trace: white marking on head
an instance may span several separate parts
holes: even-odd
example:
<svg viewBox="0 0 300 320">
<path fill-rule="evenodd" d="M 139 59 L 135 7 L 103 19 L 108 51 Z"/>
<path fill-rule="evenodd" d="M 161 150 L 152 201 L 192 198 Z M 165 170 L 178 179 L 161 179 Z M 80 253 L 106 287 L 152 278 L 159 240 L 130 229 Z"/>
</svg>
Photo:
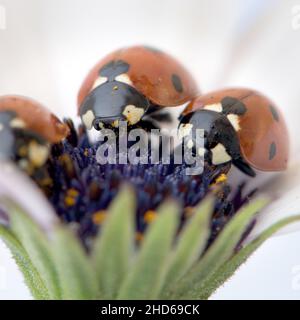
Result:
<svg viewBox="0 0 300 320">
<path fill-rule="evenodd" d="M 217 103 L 213 104 L 205 105 L 203 109 L 209 110 L 217 112 L 219 112 L 219 113 L 223 111 L 222 104 L 220 103 Z"/>
<path fill-rule="evenodd" d="M 220 143 L 219 143 L 212 150 L 211 148 L 212 156 L 212 163 L 215 165 L 217 165 L 228 162 L 229 161 L 232 159 L 231 157 L 226 151 L 225 147 Z"/>
<path fill-rule="evenodd" d="M 122 114 L 124 115 L 129 123 L 129 124 L 133 125 L 140 121 L 145 112 L 143 108 L 139 108 L 133 105 L 127 105 L 124 110 Z"/>
<path fill-rule="evenodd" d="M 89 110 L 83 115 L 82 116 L 82 120 L 85 126 L 88 130 L 91 130 L 93 125 L 93 121 L 95 120 L 95 116 L 93 112 L 94 111 Z"/>
<path fill-rule="evenodd" d="M 108 81 L 108 78 L 106 77 L 101 77 L 101 76 L 97 78 L 94 83 L 91 90 L 92 90 Z"/>
<path fill-rule="evenodd" d="M 18 118 L 14 118 L 10 123 L 10 127 L 15 128 L 20 128 L 22 129 L 26 127 L 26 124 L 22 119 Z"/>
<path fill-rule="evenodd" d="M 234 127 L 235 131 L 239 131 L 240 129 L 239 120 L 240 120 L 238 115 L 234 114 L 230 114 L 226 116 L 228 117 L 227 118 L 230 122 L 233 127 Z"/>
<path fill-rule="evenodd" d="M 189 136 L 193 127 L 193 124 L 189 123 L 185 123 L 187 124 L 182 124 L 179 126 L 178 135 L 179 139 L 183 139 L 184 137 Z"/>
<path fill-rule="evenodd" d="M 121 74 L 115 77 L 115 81 L 117 81 L 128 84 L 128 85 L 132 85 L 132 82 L 129 77 L 128 74 L 124 73 L 122 74 Z"/>
<path fill-rule="evenodd" d="M 49 154 L 49 148 L 46 146 L 45 145 L 41 145 L 34 141 L 33 141 L 29 144 L 29 148 L 28 152 L 29 158 L 34 165 L 34 166 L 39 167 L 40 167 L 43 165 L 44 165 L 48 158 Z"/>
<path fill-rule="evenodd" d="M 205 148 L 200 148 L 202 147 L 198 148 L 198 155 L 202 157 L 204 157 L 206 149 L 205 151 Z"/>
</svg>

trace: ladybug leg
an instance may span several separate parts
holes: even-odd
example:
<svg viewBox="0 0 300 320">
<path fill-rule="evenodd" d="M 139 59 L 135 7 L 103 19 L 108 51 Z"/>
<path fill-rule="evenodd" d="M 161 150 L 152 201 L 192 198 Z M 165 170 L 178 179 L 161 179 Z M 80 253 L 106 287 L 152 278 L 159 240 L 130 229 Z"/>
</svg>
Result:
<svg viewBox="0 0 300 320">
<path fill-rule="evenodd" d="M 240 158 L 233 159 L 232 162 L 236 167 L 244 173 L 252 177 L 255 177 L 256 175 L 255 171 L 246 163 L 242 157 L 238 157 Z"/>
</svg>

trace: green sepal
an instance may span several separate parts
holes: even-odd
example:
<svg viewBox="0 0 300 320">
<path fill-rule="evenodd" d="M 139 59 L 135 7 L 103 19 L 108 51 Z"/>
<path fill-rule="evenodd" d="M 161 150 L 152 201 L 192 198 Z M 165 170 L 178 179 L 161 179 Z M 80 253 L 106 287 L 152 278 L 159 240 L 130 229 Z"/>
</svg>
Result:
<svg viewBox="0 0 300 320">
<path fill-rule="evenodd" d="M 92 252 L 92 257 L 96 272 L 102 298 L 108 299 L 112 299 L 116 298 L 119 286 L 128 272 L 131 260 L 133 255 L 135 226 L 134 227 L 135 198 L 133 190 L 128 187 L 123 187 L 108 210 L 106 221 L 101 226 L 101 232 L 95 241 L 95 245 Z"/>
<path fill-rule="evenodd" d="M 167 269 L 167 264 L 170 257 L 170 252 L 172 244 L 178 224 L 178 204 L 170 201 L 163 204 L 158 211 L 157 217 L 151 224 L 146 232 L 145 237 L 138 252 L 137 256 L 120 289 L 118 299 L 156 299 L 158 298 Z"/>
<path fill-rule="evenodd" d="M 33 264 L 30 258 L 20 242 L 10 230 L 3 226 L 0 226 L 0 237 L 4 242 L 10 251 L 19 269 L 22 273 L 24 278 L 25 283 L 29 289 L 34 299 L 39 300 L 47 300 L 51 298 L 44 282 L 36 268 Z"/>
<path fill-rule="evenodd" d="M 28 254 L 29 257 L 44 281 L 50 296 L 50 299 L 60 299 L 61 297 L 60 285 L 50 249 L 49 240 L 40 228 L 24 211 L 14 204 L 9 204 L 9 215 L 11 228 Z"/>
<path fill-rule="evenodd" d="M 99 289 L 96 276 L 96 273 L 92 266 L 92 264 L 89 256 L 85 253 L 81 243 L 72 230 L 69 230 L 66 226 L 62 226 L 54 230 L 52 245 L 52 249 L 55 265 L 58 273 L 59 281 L 61 287 L 63 300 L 91 300 L 99 298 Z"/>
</svg>

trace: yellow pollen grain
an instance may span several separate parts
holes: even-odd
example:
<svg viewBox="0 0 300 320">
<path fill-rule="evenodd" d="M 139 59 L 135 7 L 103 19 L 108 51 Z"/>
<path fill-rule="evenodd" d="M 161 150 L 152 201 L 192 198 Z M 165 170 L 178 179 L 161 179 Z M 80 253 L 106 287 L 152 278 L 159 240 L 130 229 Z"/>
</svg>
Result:
<svg viewBox="0 0 300 320">
<path fill-rule="evenodd" d="M 84 156 L 86 156 L 87 157 L 89 153 L 88 154 L 88 150 L 87 147 L 84 151 Z"/>
<path fill-rule="evenodd" d="M 75 198 L 67 196 L 67 198 L 66 196 L 64 200 L 66 205 L 66 206 L 70 207 L 75 205 L 76 200 L 75 199 Z"/>
<path fill-rule="evenodd" d="M 216 180 L 215 182 L 216 184 L 223 183 L 227 181 L 227 175 L 225 174 L 221 174 Z"/>
<path fill-rule="evenodd" d="M 77 197 L 79 193 L 78 192 L 76 189 L 72 188 L 67 191 L 67 195 L 71 197 Z"/>
<path fill-rule="evenodd" d="M 144 220 L 146 223 L 150 223 L 154 221 L 157 215 L 155 211 L 151 210 L 148 210 L 144 215 Z"/>
<path fill-rule="evenodd" d="M 72 188 L 68 190 L 66 196 L 64 200 L 67 207 L 68 206 L 74 206 L 76 202 L 76 198 L 78 195 L 79 194 L 77 190 L 73 188 Z"/>
<path fill-rule="evenodd" d="M 105 210 L 100 210 L 98 211 L 97 211 L 93 214 L 92 219 L 94 223 L 94 224 L 99 225 L 103 223 L 105 221 L 107 214 Z"/>
<path fill-rule="evenodd" d="M 116 90 L 114 91 L 118 90 L 118 86 L 117 85 L 113 87 L 113 90 Z"/>
</svg>

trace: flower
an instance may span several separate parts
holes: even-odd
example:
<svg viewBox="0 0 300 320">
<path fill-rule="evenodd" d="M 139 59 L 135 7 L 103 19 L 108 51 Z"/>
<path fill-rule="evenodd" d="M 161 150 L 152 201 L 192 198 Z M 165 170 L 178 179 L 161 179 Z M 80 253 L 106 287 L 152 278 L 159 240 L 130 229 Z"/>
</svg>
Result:
<svg viewBox="0 0 300 320">
<path fill-rule="evenodd" d="M 182 209 L 181 216 L 182 223 L 193 212 L 193 208 L 208 194 L 212 186 L 219 184 L 223 186 L 217 193 L 217 201 L 215 207 L 215 213 L 212 223 L 212 241 L 226 223 L 249 198 L 241 195 L 242 186 L 238 186 L 231 192 L 230 186 L 225 183 L 227 178 L 226 174 L 229 168 L 228 164 L 216 167 L 206 166 L 203 174 L 192 176 L 185 175 L 186 165 L 164 164 L 160 162 L 152 165 L 149 158 L 149 164 L 110 164 L 100 165 L 96 159 L 96 152 L 101 143 L 90 143 L 87 134 L 81 126 L 78 137 L 71 120 L 66 121 L 72 129 L 72 135 L 59 145 L 53 147 L 51 166 L 52 178 L 54 186 L 50 199 L 59 217 L 64 221 L 76 225 L 80 237 L 87 246 L 91 238 L 97 234 L 99 227 L 105 220 L 107 208 L 125 181 L 133 186 L 137 197 L 136 228 L 136 236 L 140 239 L 148 224 L 156 217 L 156 208 L 168 198 L 175 198 Z M 228 199 L 231 193 L 236 193 L 232 200 Z"/>
<path fill-rule="evenodd" d="M 100 164 L 95 160 L 96 149 L 104 142 L 90 142 L 87 134 L 81 126 L 77 133 L 71 120 L 66 120 L 71 134 L 61 143 L 53 145 L 50 158 L 47 165 L 53 188 L 43 189 L 32 176 L 32 182 L 10 163 L 6 163 L 0 177 L 0 190 L 5 199 L 1 217 L 4 222 L 0 228 L 0 235 L 10 249 L 33 296 L 37 299 L 135 299 L 165 298 L 169 299 L 208 298 L 265 238 L 282 226 L 299 218 L 287 219 L 272 227 L 245 246 L 244 240 L 255 225 L 255 214 L 266 204 L 265 200 L 250 201 L 254 191 L 244 197 L 242 184 L 233 189 L 226 183 L 229 165 L 213 166 L 205 165 L 202 175 L 185 175 L 186 165 L 164 164 L 160 161 L 156 164 Z M 28 192 L 31 196 L 28 202 Z"/>
</svg>

